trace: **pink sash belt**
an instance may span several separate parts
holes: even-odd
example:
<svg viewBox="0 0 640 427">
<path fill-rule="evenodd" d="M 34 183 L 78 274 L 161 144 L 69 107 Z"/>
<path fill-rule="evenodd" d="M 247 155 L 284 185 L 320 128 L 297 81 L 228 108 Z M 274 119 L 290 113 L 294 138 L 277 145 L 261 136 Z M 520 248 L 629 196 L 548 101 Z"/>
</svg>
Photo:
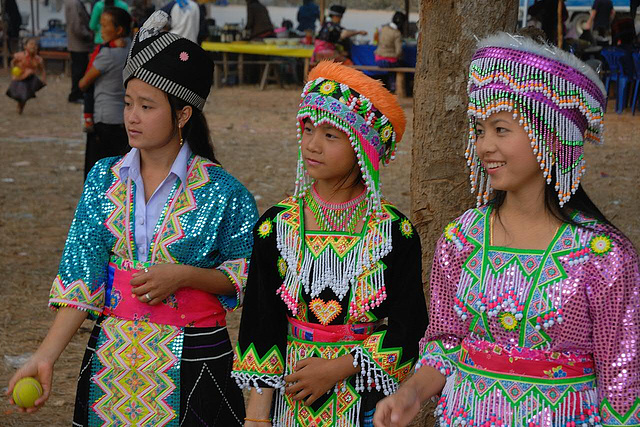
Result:
<svg viewBox="0 0 640 427">
<path fill-rule="evenodd" d="M 290 336 L 300 339 L 313 342 L 333 342 L 356 341 L 362 341 L 369 337 L 379 325 L 379 323 L 367 323 L 340 325 L 330 325 L 326 326 L 319 324 L 309 323 L 300 321 L 294 318 L 288 317 L 289 322 L 288 331 Z"/>
<path fill-rule="evenodd" d="M 123 259 L 113 256 L 109 265 L 109 270 L 104 314 L 127 320 L 140 320 L 153 323 L 183 327 L 213 327 L 226 325 L 225 311 L 222 305 L 214 294 L 191 288 L 181 288 L 174 294 L 170 295 L 158 305 L 152 306 L 140 301 L 132 292 L 131 280 L 134 273 L 152 265 L 151 264 Z"/>
<path fill-rule="evenodd" d="M 504 346 L 486 341 L 465 339 L 462 344 L 462 351 L 460 357 L 460 369 L 471 373 L 480 370 L 484 376 L 503 378 L 507 376 L 524 377 L 533 382 L 549 380 L 560 381 L 587 381 L 595 379 L 594 361 L 590 355 L 582 355 L 565 352 L 555 352 L 511 346 Z"/>
</svg>

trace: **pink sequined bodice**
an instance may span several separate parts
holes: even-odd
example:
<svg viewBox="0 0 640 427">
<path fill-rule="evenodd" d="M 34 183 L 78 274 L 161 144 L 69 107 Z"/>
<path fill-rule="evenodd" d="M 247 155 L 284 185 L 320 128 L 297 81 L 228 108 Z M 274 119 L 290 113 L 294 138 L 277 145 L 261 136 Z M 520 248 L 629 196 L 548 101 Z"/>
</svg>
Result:
<svg viewBox="0 0 640 427">
<path fill-rule="evenodd" d="M 603 425 L 635 425 L 640 423 L 640 359 L 638 341 L 640 333 L 640 277 L 637 254 L 629 241 L 614 228 L 578 215 L 574 218 L 582 227 L 566 224 L 561 227 L 546 251 L 522 250 L 489 246 L 489 208 L 484 207 L 468 211 L 447 227 L 437 246 L 431 278 L 430 324 L 422 341 L 423 354 L 419 365 L 432 365 L 447 375 L 450 382 L 461 381 L 458 363 L 462 341 L 466 339 L 479 340 L 497 344 L 496 348 L 517 347 L 537 351 L 541 354 L 561 353 L 594 357 L 596 378 L 595 387 L 582 384 L 564 393 L 576 393 L 566 401 L 582 402 L 582 407 L 572 409 L 578 413 L 588 406 L 586 402 L 597 401 Z M 475 389 L 486 384 L 482 376 L 470 376 L 466 380 L 474 383 Z M 541 396 L 551 396 L 549 406 L 553 411 L 553 389 L 550 393 L 548 388 L 538 386 Z M 464 398 L 470 402 L 475 398 L 480 408 L 483 397 L 475 391 Z M 453 394 L 467 393 L 452 386 L 444 391 L 455 401 Z M 558 415 L 551 416 L 551 425 L 560 425 Z M 519 387 L 523 393 L 530 389 Z M 530 420 L 537 422 L 532 414 Z"/>
</svg>

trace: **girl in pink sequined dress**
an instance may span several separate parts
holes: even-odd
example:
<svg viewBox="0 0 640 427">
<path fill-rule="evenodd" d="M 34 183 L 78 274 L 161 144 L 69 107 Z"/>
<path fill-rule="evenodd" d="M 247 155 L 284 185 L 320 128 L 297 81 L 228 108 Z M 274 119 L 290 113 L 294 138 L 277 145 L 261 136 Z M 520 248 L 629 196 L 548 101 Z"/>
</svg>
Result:
<svg viewBox="0 0 640 427">
<path fill-rule="evenodd" d="M 469 79 L 469 142 L 466 154 L 470 168 L 472 191 L 477 194 L 477 208 L 469 210 L 448 225 L 437 245 L 431 277 L 430 324 L 421 343 L 422 353 L 414 375 L 394 395 L 378 403 L 374 422 L 376 426 L 406 426 L 429 397 L 437 400 L 436 418 L 441 426 L 640 426 L 640 276 L 637 253 L 627 238 L 608 222 L 579 185 L 585 169 L 583 142 L 601 142 L 605 93 L 597 74 L 571 55 L 528 39 L 501 33 L 481 41 L 471 63 Z"/>
</svg>

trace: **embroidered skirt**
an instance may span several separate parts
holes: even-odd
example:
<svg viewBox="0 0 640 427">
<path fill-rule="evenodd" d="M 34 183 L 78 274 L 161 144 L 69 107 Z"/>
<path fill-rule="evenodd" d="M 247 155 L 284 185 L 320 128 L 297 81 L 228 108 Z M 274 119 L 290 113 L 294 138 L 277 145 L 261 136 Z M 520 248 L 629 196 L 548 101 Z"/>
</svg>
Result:
<svg viewBox="0 0 640 427">
<path fill-rule="evenodd" d="M 125 425 L 148 426 L 243 426 L 245 413 L 242 393 L 230 375 L 233 362 L 233 353 L 225 323 L 224 310 L 214 296 L 189 288 L 181 289 L 157 306 L 148 306 L 132 296 L 130 281 L 133 273 L 150 265 L 114 257 L 109 265 L 108 281 L 105 292 L 108 303 L 94 328 L 86 350 L 78 382 L 74 420 L 74 426 L 108 426 Z"/>
<path fill-rule="evenodd" d="M 435 412 L 441 426 L 467 425 L 472 426 L 511 426 L 518 427 L 549 426 L 598 426 L 601 422 L 598 407 L 594 362 L 591 356 L 571 353 L 559 353 L 512 346 L 508 347 L 485 341 L 468 339 L 463 341 L 461 354 L 454 374 L 448 378 Z"/>
<path fill-rule="evenodd" d="M 102 316 L 96 323 L 88 343 L 79 377 L 73 426 L 133 425 L 147 426 L 242 426 L 245 414 L 243 396 L 230 375 L 232 367 L 233 355 L 226 327 L 208 327 L 202 328 L 161 325 L 139 320 L 134 321 Z"/>
<path fill-rule="evenodd" d="M 304 405 L 303 401 L 294 401 L 281 389 L 277 389 L 274 396 L 274 410 L 273 425 L 279 427 L 340 427 L 373 426 L 373 417 L 377 402 L 386 396 L 375 389 L 357 392 L 356 376 L 352 376 L 337 384 L 331 392 L 322 396 L 309 406 Z M 290 318 L 289 323 L 285 376 L 293 372 L 296 363 L 300 360 L 311 357 L 319 357 L 327 359 L 333 359 L 346 355 L 372 333 L 377 324 L 340 325 L 325 326 L 303 322 Z"/>
</svg>

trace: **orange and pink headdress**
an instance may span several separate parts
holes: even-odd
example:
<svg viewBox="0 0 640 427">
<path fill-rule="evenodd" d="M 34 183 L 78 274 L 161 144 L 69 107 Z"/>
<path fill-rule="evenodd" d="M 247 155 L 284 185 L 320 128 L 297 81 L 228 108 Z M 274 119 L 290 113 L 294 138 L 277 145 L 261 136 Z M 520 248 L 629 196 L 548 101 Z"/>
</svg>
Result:
<svg viewBox="0 0 640 427">
<path fill-rule="evenodd" d="M 406 124 L 406 119 L 404 113 L 395 96 L 385 89 L 382 83 L 365 75 L 361 71 L 333 62 L 325 61 L 320 63 L 309 73 L 309 80 L 303 90 L 297 116 L 298 138 L 299 144 L 302 139 L 303 122 L 308 118 L 316 126 L 327 123 L 347 134 L 356 155 L 368 193 L 370 213 L 380 212 L 381 200 L 379 169 L 381 162 L 387 163 L 394 158 L 397 143 L 402 139 Z M 314 182 L 309 175 L 299 150 L 295 193 L 295 197 L 302 197 Z"/>
</svg>

